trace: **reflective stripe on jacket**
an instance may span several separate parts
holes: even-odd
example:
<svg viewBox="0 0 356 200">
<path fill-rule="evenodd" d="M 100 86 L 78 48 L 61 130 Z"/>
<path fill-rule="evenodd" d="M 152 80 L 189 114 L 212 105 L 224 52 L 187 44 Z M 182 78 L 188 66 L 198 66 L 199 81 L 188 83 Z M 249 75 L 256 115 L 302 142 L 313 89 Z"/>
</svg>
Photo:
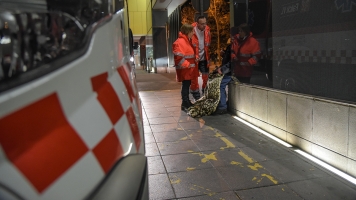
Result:
<svg viewBox="0 0 356 200">
<path fill-rule="evenodd" d="M 182 82 L 184 80 L 190 80 L 194 78 L 199 75 L 196 72 L 195 68 L 197 68 L 195 65 L 195 51 L 192 45 L 187 36 L 179 32 L 179 34 L 178 38 L 173 44 L 173 48 L 174 60 L 176 71 L 176 78 L 178 82 Z"/>
<path fill-rule="evenodd" d="M 252 37 L 252 32 L 248 37 L 243 40 L 239 39 L 239 35 L 236 35 L 231 50 L 231 59 L 232 69 L 233 75 L 243 77 L 251 77 L 253 69 L 253 66 L 257 64 L 258 60 L 260 59 L 261 53 L 259 43 L 256 39 Z"/>
</svg>

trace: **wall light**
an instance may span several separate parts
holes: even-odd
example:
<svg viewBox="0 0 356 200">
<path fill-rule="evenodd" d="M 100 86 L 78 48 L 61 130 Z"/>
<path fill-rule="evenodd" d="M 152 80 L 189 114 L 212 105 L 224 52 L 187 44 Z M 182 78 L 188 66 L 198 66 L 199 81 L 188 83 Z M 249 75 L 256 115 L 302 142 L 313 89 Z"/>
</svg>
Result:
<svg viewBox="0 0 356 200">
<path fill-rule="evenodd" d="M 356 178 L 353 177 L 339 170 L 324 162 L 320 160 L 301 150 L 297 149 L 293 151 L 295 151 L 296 152 L 317 164 L 334 173 L 339 176 L 356 185 Z M 259 128 L 252 124 L 236 116 L 233 116 L 235 119 L 254 129 L 268 137 L 289 148 L 293 147 L 293 146 L 282 140 Z"/>
<path fill-rule="evenodd" d="M 307 153 L 300 150 L 295 150 L 296 152 L 312 161 L 318 164 L 332 172 L 338 175 L 347 180 L 356 185 L 356 179 L 345 173 L 337 169 L 322 161 L 314 157 Z"/>
<path fill-rule="evenodd" d="M 247 122 L 244 120 L 236 116 L 233 116 L 233 118 L 234 118 L 248 126 L 270 138 L 285 146 L 289 148 L 293 146 L 282 140 L 274 136 L 263 130 L 248 122 Z"/>
</svg>

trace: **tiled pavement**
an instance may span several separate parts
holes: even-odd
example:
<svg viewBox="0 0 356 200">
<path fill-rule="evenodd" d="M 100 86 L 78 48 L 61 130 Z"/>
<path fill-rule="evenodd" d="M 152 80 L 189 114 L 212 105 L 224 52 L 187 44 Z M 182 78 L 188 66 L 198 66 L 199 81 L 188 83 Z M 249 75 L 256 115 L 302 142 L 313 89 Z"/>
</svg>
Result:
<svg viewBox="0 0 356 200">
<path fill-rule="evenodd" d="M 294 199 L 323 200 L 327 199 L 334 200 L 356 200 L 356 186 L 325 170 L 321 167 L 305 159 L 290 148 L 285 147 L 241 123 L 228 114 L 217 116 L 206 116 L 200 119 L 193 119 L 180 110 L 180 83 L 175 82 L 175 74 L 149 74 L 142 70 L 137 70 L 137 84 L 143 104 L 143 109 L 145 133 L 146 155 L 148 159 L 149 181 L 149 191 L 150 199 L 184 199 L 194 200 L 217 199 L 221 200 L 240 199 L 275 200 Z"/>
<path fill-rule="evenodd" d="M 308 199 L 312 200 L 325 199 L 335 200 L 340 199 L 356 200 L 356 186 L 338 177 L 319 166 L 301 157 L 290 148 L 285 147 L 264 136 L 233 118 L 228 114 L 217 116 L 208 116 L 198 119 L 192 118 L 180 110 L 180 89 L 170 90 L 140 91 L 143 107 L 146 153 L 148 160 L 149 184 L 149 191 L 150 199 L 188 199 L 193 200 L 204 199 L 293 199 Z"/>
</svg>

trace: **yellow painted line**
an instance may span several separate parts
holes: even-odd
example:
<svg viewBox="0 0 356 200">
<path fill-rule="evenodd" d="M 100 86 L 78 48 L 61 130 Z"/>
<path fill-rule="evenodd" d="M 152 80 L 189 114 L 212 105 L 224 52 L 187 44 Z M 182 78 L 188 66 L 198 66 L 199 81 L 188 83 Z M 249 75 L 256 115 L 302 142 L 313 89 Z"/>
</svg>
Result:
<svg viewBox="0 0 356 200">
<path fill-rule="evenodd" d="M 222 135 L 221 134 L 217 132 L 215 135 L 215 137 L 222 137 Z"/>
<path fill-rule="evenodd" d="M 214 192 L 209 189 L 207 189 L 201 186 L 196 185 L 192 185 L 194 186 L 189 189 L 193 190 L 197 190 L 204 193 L 205 194 L 209 196 L 212 196 L 216 194 L 216 192 Z"/>
<path fill-rule="evenodd" d="M 171 179 L 170 180 L 171 184 L 179 184 L 181 181 L 181 179 L 176 176 L 175 176 Z"/>
<path fill-rule="evenodd" d="M 222 150 L 228 148 L 235 148 L 235 145 L 228 140 L 227 138 L 223 137 L 219 138 L 224 142 L 226 142 L 224 143 L 228 146 L 224 147 L 219 148 Z"/>
<path fill-rule="evenodd" d="M 209 195 L 207 196 L 212 196 L 216 194 L 215 192 L 207 193 L 204 192 L 204 194 Z"/>
<path fill-rule="evenodd" d="M 242 163 L 234 161 L 230 161 L 232 162 L 229 164 L 234 165 L 235 165 L 239 166 L 244 167 Z"/>
<path fill-rule="evenodd" d="M 197 185 L 193 185 L 193 186 L 198 188 L 201 189 L 205 190 L 205 188 L 201 186 Z"/>
<path fill-rule="evenodd" d="M 247 155 L 242 151 L 239 151 L 238 154 L 240 155 L 246 160 L 250 163 L 254 163 L 254 160 Z"/>
<path fill-rule="evenodd" d="M 187 136 L 182 138 L 179 140 L 183 141 L 188 139 L 190 137 Z"/>
<path fill-rule="evenodd" d="M 201 156 L 199 157 L 205 157 L 201 159 L 201 162 L 204 163 L 208 162 L 210 160 L 217 160 L 215 156 L 216 152 L 212 152 L 211 154 L 195 153 L 191 153 L 193 154 Z"/>
<path fill-rule="evenodd" d="M 210 160 L 217 160 L 215 156 L 216 152 L 212 152 L 211 154 L 204 154 L 203 153 L 204 157 L 201 161 L 201 162 L 205 163 L 209 161 Z"/>
<path fill-rule="evenodd" d="M 267 174 L 263 174 L 260 176 L 266 177 L 275 184 L 279 183 L 278 182 L 278 181 L 274 179 L 275 178 Z"/>
<path fill-rule="evenodd" d="M 264 169 L 263 168 L 259 163 L 255 163 L 254 165 L 248 165 L 249 168 L 255 171 L 258 171 L 258 168 Z"/>
<path fill-rule="evenodd" d="M 187 167 L 186 171 L 187 170 L 188 171 L 192 171 L 196 169 L 195 167 Z"/>
</svg>

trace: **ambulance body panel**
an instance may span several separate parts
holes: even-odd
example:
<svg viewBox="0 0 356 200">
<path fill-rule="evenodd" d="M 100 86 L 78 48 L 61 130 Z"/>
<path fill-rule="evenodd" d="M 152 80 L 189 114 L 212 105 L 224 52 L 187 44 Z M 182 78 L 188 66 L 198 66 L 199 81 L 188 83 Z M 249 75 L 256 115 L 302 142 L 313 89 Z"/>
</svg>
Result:
<svg viewBox="0 0 356 200">
<path fill-rule="evenodd" d="M 16 27 L 8 28 L 13 34 L 9 34 L 11 47 L 1 48 L 13 53 L 7 54 L 2 51 L 2 65 L 2 73 L 0 97 L 0 199 L 84 199 L 101 199 L 131 197 L 142 199 L 148 199 L 147 180 L 147 163 L 145 152 L 141 105 L 132 67 L 129 62 L 131 55 L 127 11 L 125 7 L 115 11 L 113 2 L 107 1 L 108 12 L 93 23 L 84 23 L 75 16 L 67 17 L 68 13 L 57 11 L 51 14 L 42 15 L 42 11 L 36 9 L 0 11 L 10 17 L 25 16 L 31 15 L 33 20 L 34 13 L 39 12 L 38 16 L 52 16 L 51 20 L 57 15 L 58 24 L 66 22 L 71 19 L 79 24 L 69 23 L 72 28 L 82 25 L 82 34 L 78 41 L 78 46 L 71 48 L 71 43 L 65 46 L 65 39 L 70 37 L 70 32 L 63 31 L 60 36 L 61 48 L 68 47 L 67 52 L 44 63 L 44 58 L 51 59 L 41 54 L 37 62 L 28 58 L 28 54 L 35 56 L 33 50 L 26 52 L 26 41 L 18 38 L 26 34 L 19 34 L 13 39 Z M 41 34 L 38 34 L 35 40 L 40 47 Z M 33 68 L 24 71 L 21 67 L 27 64 Z M 5 33 L 2 37 L 3 43 L 7 43 L 4 38 Z M 81 39 L 86 44 L 79 44 Z M 22 40 L 22 46 L 17 44 Z M 22 28 L 17 24 L 17 29 Z M 10 70 L 5 67 L 10 65 Z"/>
</svg>

